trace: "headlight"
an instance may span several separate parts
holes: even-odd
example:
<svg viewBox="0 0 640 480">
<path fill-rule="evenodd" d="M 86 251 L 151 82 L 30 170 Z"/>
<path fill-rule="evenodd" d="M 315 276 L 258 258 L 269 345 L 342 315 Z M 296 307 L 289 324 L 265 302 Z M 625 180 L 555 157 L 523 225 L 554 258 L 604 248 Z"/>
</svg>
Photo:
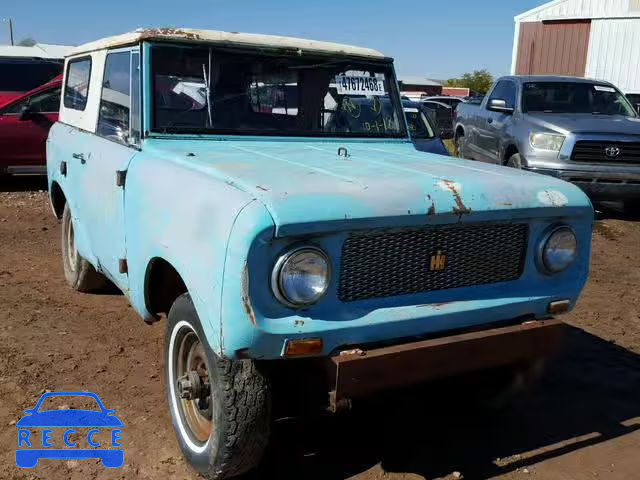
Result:
<svg viewBox="0 0 640 480">
<path fill-rule="evenodd" d="M 320 248 L 307 246 L 294 249 L 286 253 L 279 258 L 272 273 L 271 282 L 272 289 L 276 297 L 284 304 L 295 307 L 300 307 L 310 305 L 316 302 L 325 294 L 328 287 L 330 276 L 330 264 L 327 256 Z"/>
<path fill-rule="evenodd" d="M 537 149 L 543 150 L 554 151 L 560 151 L 565 139 L 565 136 L 561 135 L 545 133 L 530 133 L 530 142 L 531 146 Z"/>
<path fill-rule="evenodd" d="M 540 256 L 540 260 L 543 267 L 548 273 L 558 273 L 569 267 L 574 261 L 577 255 L 577 240 L 575 234 L 571 228 L 566 226 L 556 228 L 549 233 L 541 243 Z"/>
</svg>

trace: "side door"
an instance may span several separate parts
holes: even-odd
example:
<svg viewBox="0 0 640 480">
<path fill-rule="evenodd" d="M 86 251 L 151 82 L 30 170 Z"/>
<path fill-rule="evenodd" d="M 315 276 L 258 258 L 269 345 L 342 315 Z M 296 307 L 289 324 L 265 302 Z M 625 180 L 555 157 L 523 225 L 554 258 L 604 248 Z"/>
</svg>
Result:
<svg viewBox="0 0 640 480">
<path fill-rule="evenodd" d="M 486 139 L 487 143 L 486 148 L 489 157 L 489 161 L 500 164 L 502 163 L 501 152 L 501 146 L 506 136 L 506 130 L 510 122 L 515 109 L 517 88 L 515 82 L 508 80 L 503 80 L 501 89 L 498 96 L 494 97 L 505 101 L 506 107 L 511 112 L 499 111 L 492 111 L 488 110 L 486 130 Z"/>
<path fill-rule="evenodd" d="M 126 292 L 128 287 L 126 267 L 126 240 L 124 224 L 124 204 L 126 171 L 132 159 L 140 149 L 140 97 L 139 52 L 138 47 L 108 51 L 104 60 L 104 70 L 101 83 L 96 130 L 90 142 L 86 142 L 87 151 L 80 151 L 83 161 L 82 204 L 80 208 L 83 219 L 87 226 L 90 246 L 97 263 L 96 267 L 115 283 L 120 289 Z"/>
<path fill-rule="evenodd" d="M 496 161 L 495 156 L 492 152 L 494 148 L 495 140 L 495 127 L 494 122 L 499 122 L 501 114 L 490 110 L 490 104 L 493 99 L 504 99 L 506 89 L 508 88 L 507 83 L 512 83 L 505 80 L 499 80 L 496 84 L 481 107 L 477 111 L 478 116 L 475 122 L 475 135 L 474 149 L 475 157 L 479 160 L 492 163 Z"/>
<path fill-rule="evenodd" d="M 0 112 L 0 149 L 2 161 L 2 167 L 8 167 L 12 172 L 25 173 L 44 173 L 46 162 L 46 141 L 49 130 L 54 122 L 57 121 L 60 101 L 60 86 L 54 86 L 34 93 L 15 102 L 3 108 Z M 24 117 L 20 114 L 24 109 L 28 109 L 28 113 Z"/>
</svg>

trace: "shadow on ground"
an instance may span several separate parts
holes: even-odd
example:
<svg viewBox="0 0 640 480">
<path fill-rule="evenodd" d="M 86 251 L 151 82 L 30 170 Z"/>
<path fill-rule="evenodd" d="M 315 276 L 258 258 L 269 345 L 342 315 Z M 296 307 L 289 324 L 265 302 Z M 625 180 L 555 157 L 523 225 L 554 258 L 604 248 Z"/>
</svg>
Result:
<svg viewBox="0 0 640 480">
<path fill-rule="evenodd" d="M 47 183 L 47 177 L 42 175 L 5 176 L 0 175 L 0 192 L 13 192 L 34 191 L 47 190 L 48 186 Z"/>
<path fill-rule="evenodd" d="M 508 412 L 490 414 L 465 402 L 459 388 L 449 389 L 442 385 L 432 385 L 417 391 L 400 392 L 356 404 L 353 412 L 345 416 L 283 421 L 275 426 L 273 446 L 260 469 L 251 478 L 292 478 L 342 479 L 363 472 L 379 463 L 386 472 L 414 473 L 430 479 L 460 471 L 469 479 L 486 478 L 505 473 L 627 434 L 639 428 L 640 404 L 640 356 L 576 328 L 569 327 L 563 352 L 553 363 L 540 385 Z M 523 452 L 530 452 L 524 458 L 517 455 Z"/>
</svg>

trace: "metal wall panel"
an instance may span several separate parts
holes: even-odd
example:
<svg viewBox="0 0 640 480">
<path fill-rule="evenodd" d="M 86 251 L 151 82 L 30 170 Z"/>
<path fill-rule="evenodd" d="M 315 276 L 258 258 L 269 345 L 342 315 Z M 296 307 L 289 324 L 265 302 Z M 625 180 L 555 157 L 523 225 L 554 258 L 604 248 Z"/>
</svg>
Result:
<svg viewBox="0 0 640 480">
<path fill-rule="evenodd" d="M 640 19 L 612 19 L 608 20 L 595 20 L 592 24 L 590 44 L 587 61 L 586 76 L 609 81 L 626 93 L 640 93 Z"/>
<path fill-rule="evenodd" d="M 584 76 L 586 67 L 590 33 L 590 20 L 579 20 L 575 21 L 546 23 L 538 22 L 521 23 L 515 73 L 523 75 L 542 75 L 546 74 L 580 76 Z"/>
<path fill-rule="evenodd" d="M 516 17 L 516 21 L 527 22 L 548 20 L 587 19 L 593 18 L 626 17 L 640 16 L 640 12 L 638 8 L 638 0 L 557 0 L 524 13 Z"/>
</svg>

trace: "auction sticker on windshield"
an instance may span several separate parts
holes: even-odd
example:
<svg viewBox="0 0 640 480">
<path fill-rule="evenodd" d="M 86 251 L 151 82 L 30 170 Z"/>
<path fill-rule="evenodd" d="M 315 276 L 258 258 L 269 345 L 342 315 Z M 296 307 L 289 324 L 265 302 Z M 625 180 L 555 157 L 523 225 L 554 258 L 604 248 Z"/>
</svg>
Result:
<svg viewBox="0 0 640 480">
<path fill-rule="evenodd" d="M 386 95 L 383 80 L 374 77 L 364 76 L 350 76 L 342 75 L 335 78 L 338 95 L 349 95 L 382 96 Z"/>
</svg>

